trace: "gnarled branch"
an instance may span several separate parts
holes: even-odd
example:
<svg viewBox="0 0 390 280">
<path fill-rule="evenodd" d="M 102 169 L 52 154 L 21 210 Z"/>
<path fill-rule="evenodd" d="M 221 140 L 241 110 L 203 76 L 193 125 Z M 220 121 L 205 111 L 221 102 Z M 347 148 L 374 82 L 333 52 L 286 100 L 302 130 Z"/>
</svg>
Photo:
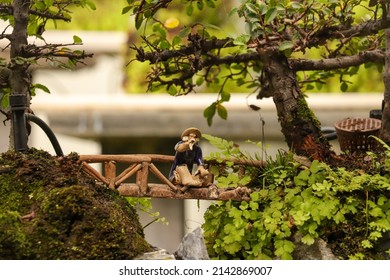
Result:
<svg viewBox="0 0 390 280">
<path fill-rule="evenodd" d="M 290 59 L 289 62 L 290 66 L 296 71 L 324 70 L 333 70 L 342 68 L 346 68 L 360 65 L 369 62 L 384 63 L 385 55 L 385 51 L 377 49 L 376 50 L 368 51 L 361 52 L 355 55 L 333 58 L 316 60 L 306 59 Z"/>
</svg>

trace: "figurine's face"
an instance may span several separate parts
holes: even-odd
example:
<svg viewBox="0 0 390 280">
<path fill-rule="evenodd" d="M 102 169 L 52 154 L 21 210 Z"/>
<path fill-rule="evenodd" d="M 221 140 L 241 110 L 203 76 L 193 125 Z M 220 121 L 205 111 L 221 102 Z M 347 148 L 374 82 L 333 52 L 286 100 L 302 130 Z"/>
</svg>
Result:
<svg viewBox="0 0 390 280">
<path fill-rule="evenodd" d="M 187 136 L 185 136 L 181 139 L 186 142 L 195 143 L 199 141 L 199 138 L 197 138 L 197 135 L 193 133 L 191 133 Z"/>
</svg>

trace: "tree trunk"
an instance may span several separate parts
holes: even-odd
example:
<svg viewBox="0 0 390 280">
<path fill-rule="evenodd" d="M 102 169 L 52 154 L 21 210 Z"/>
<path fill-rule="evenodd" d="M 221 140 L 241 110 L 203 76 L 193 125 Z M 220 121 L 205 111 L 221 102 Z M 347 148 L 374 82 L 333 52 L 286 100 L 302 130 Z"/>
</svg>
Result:
<svg viewBox="0 0 390 280">
<path fill-rule="evenodd" d="M 264 56 L 266 77 L 269 83 L 267 87 L 270 94 L 273 98 L 276 107 L 279 120 L 282 128 L 282 132 L 289 147 L 294 153 L 314 159 L 325 161 L 328 159 L 331 153 L 331 148 L 326 138 L 322 135 L 320 123 L 309 108 L 305 99 L 297 83 L 296 74 L 289 66 L 287 59 L 283 54 L 278 54 L 272 53 Z"/>
<path fill-rule="evenodd" d="M 380 134 L 381 139 L 390 145 L 390 29 L 386 29 L 385 32 L 386 43 L 385 58 L 385 64 L 383 77 L 384 85 L 384 95 L 382 113 L 382 126 Z M 387 18 L 390 18 L 390 11 L 387 12 Z M 388 8 L 389 10 L 389 4 Z"/>
<path fill-rule="evenodd" d="M 31 82 L 31 78 L 27 70 L 30 64 L 26 61 L 23 60 L 24 54 L 24 50 L 28 43 L 27 40 L 28 35 L 27 30 L 29 19 L 30 0 L 14 0 L 13 3 L 14 28 L 11 37 L 11 57 L 10 68 L 12 72 L 10 82 L 11 91 L 10 100 L 10 107 L 12 116 L 11 121 L 11 136 L 10 147 L 20 151 L 23 151 L 27 149 L 27 133 L 25 116 L 24 114 L 29 106 L 30 98 L 29 90 Z"/>
</svg>

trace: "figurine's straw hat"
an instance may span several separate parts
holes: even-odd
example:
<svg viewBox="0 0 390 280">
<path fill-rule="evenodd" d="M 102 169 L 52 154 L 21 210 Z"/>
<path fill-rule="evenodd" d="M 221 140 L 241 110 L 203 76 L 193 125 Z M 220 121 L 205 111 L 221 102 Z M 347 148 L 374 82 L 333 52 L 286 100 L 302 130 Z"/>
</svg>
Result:
<svg viewBox="0 0 390 280">
<path fill-rule="evenodd" d="M 191 127 L 186 129 L 182 132 L 181 137 L 182 139 L 185 136 L 190 136 L 188 135 L 192 133 L 195 134 L 197 138 L 201 138 L 202 135 L 201 134 L 200 130 L 197 128 Z"/>
</svg>

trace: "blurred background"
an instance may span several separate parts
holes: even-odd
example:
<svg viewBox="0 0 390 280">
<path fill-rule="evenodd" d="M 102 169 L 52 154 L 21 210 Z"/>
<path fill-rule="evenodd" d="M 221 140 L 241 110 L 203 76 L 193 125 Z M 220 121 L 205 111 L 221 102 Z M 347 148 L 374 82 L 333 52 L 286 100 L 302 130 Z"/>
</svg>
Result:
<svg viewBox="0 0 390 280">
<path fill-rule="evenodd" d="M 127 1 L 95 0 L 97 9 L 93 11 L 76 11 L 70 24 L 58 24 L 56 30 L 53 25 L 43 35 L 48 43 L 73 43 L 73 35 L 79 36 L 83 41 L 83 45 L 77 48 L 94 54 L 93 58 L 87 60 L 85 64 L 71 71 L 59 69 L 49 63 L 42 63 L 33 69 L 34 83 L 39 83 L 49 87 L 51 94 L 41 92 L 33 99 L 31 107 L 35 114 L 45 120 L 56 134 L 65 154 L 76 152 L 80 154 L 155 154 L 174 155 L 174 146 L 179 140 L 181 132 L 188 127 L 198 127 L 202 132 L 234 141 L 247 153 L 263 153 L 258 147 L 246 141 L 250 140 L 256 142 L 262 141 L 266 145 L 265 155 L 272 156 L 280 149 L 287 149 L 279 125 L 274 104 L 271 99 L 258 100 L 246 89 L 231 87 L 232 99 L 227 105 L 228 117 L 226 121 L 215 117 L 212 126 L 208 126 L 202 111 L 218 98 L 213 88 L 200 88 L 197 93 L 179 97 L 175 97 L 165 93 L 146 93 L 145 75 L 149 65 L 136 62 L 130 63 L 131 55 L 129 45 L 137 42 L 139 35 L 134 27 L 132 18 L 121 13 Z M 380 73 L 367 72 L 363 69 L 359 75 L 352 78 L 348 93 L 339 93 L 339 85 L 337 79 L 331 80 L 319 90 L 308 91 L 308 103 L 321 122 L 323 127 L 333 127 L 336 121 L 348 117 L 369 117 L 369 110 L 381 108 L 383 85 Z M 186 233 L 190 232 L 203 223 L 203 214 L 212 201 L 152 199 L 153 212 L 159 212 L 161 217 L 165 217 L 168 224 L 155 222 L 145 228 L 146 238 L 152 245 L 174 252 Z M 235 1 L 221 1 L 214 14 L 196 14 L 194 20 L 198 17 L 205 16 L 210 18 L 210 24 L 215 27 L 216 32 L 224 32 L 227 36 L 236 32 L 240 27 L 227 15 Z M 54 150 L 46 136 L 40 129 L 34 126 L 29 141 L 29 146 L 46 150 L 55 155 Z M 8 147 L 9 123 L 0 126 L 0 152 L 6 151 Z M 180 5 L 165 11 L 167 18 L 180 19 Z M 200 141 L 205 156 L 216 150 L 205 140 Z M 148 225 L 154 218 L 139 210 L 142 225 Z M 5 40 L 0 41 L 1 56 L 7 58 L 9 55 Z M 249 108 L 250 103 L 262 109 L 256 112 Z M 159 168 L 168 175 L 170 166 L 163 166 Z M 337 140 L 333 140 L 334 150 L 339 151 Z M 0 21 L 0 31 L 7 24 Z M 128 166 L 118 166 L 122 170 Z M 183 20 L 182 25 L 188 24 Z"/>
</svg>

